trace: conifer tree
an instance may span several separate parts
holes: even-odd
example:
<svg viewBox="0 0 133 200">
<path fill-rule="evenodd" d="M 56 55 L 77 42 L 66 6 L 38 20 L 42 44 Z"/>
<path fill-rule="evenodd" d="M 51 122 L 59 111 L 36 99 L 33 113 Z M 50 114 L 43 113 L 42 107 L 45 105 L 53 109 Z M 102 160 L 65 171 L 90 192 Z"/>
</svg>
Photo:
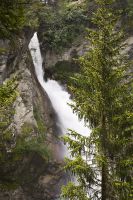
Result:
<svg viewBox="0 0 133 200">
<path fill-rule="evenodd" d="M 30 7 L 30 5 L 35 1 L 31 0 L 2 0 L 0 4 L 0 39 L 6 39 L 4 38 L 10 39 L 15 35 L 19 35 L 22 30 L 22 29 L 26 23 L 26 12 L 28 11 L 25 9 Z"/>
<path fill-rule="evenodd" d="M 133 128 L 132 124 L 133 120 L 133 91 L 132 76 L 129 63 L 123 52 L 124 46 L 124 35 L 122 31 L 118 30 L 117 25 L 120 18 L 118 13 L 113 7 L 114 0 L 96 0 L 98 7 L 97 11 L 94 14 L 92 20 L 95 25 L 95 29 L 88 32 L 88 39 L 91 45 L 89 51 L 85 56 L 80 58 L 81 73 L 72 78 L 70 89 L 74 95 L 74 100 L 75 104 L 71 105 L 74 111 L 78 114 L 79 118 L 84 119 L 86 123 L 91 129 L 91 133 L 89 137 L 84 137 L 73 131 L 70 131 L 68 135 L 64 137 L 64 140 L 68 145 L 71 151 L 72 159 L 67 159 L 66 169 L 71 170 L 76 176 L 78 180 L 78 184 L 70 183 L 62 189 L 63 193 L 63 197 L 67 197 L 71 200 L 101 199 L 104 200 L 128 200 L 132 198 L 133 188 L 132 181 L 132 168 L 133 164 L 132 157 L 133 152 L 132 137 Z"/>
<path fill-rule="evenodd" d="M 23 160 L 27 155 L 31 154 L 32 157 L 35 153 L 42 157 L 45 161 L 48 161 L 50 154 L 50 152 L 44 142 L 45 138 L 44 134 L 46 130 L 44 125 L 42 121 L 38 120 L 38 128 L 33 125 L 29 123 L 24 123 L 21 127 L 20 134 L 18 134 L 14 121 L 15 107 L 15 102 L 18 95 L 19 95 L 17 89 L 17 80 L 18 79 L 14 78 L 4 82 L 0 87 L 0 189 L 14 189 L 18 187 L 18 186 L 22 184 L 22 179 L 21 181 L 20 176 L 21 170 L 17 173 L 18 166 L 22 165 L 23 161 Z M 36 138 L 33 134 L 33 132 L 36 133 Z"/>
<path fill-rule="evenodd" d="M 6 84 L 0 85 L 0 119 L 0 161 L 4 160 L 4 158 L 6 155 L 6 154 L 11 147 L 12 143 L 13 136 L 11 133 L 11 129 L 10 124 L 11 124 L 13 120 L 13 116 L 14 112 L 13 104 L 15 100 L 17 95 L 16 89 L 16 83 L 13 81 L 15 80 L 10 80 L 5 83 Z"/>
<path fill-rule="evenodd" d="M 12 0 L 14 1 L 8 0 L 2 0 L 0 6 L 0 38 L 9 38 L 13 35 L 11 34 L 18 34 L 20 30 L 21 30 L 23 26 L 25 21 L 24 12 L 24 5 L 21 3 L 25 2 L 23 0 L 17 1 L 19 0 Z"/>
<path fill-rule="evenodd" d="M 2 85 L 0 85 L 0 178 L 0 188 L 2 188 L 6 186 L 10 183 L 10 178 L 12 177 L 8 175 L 6 169 L 11 169 L 12 164 L 13 166 L 12 151 L 16 145 L 15 136 L 15 130 L 13 126 L 13 122 L 14 110 L 13 104 L 16 98 L 17 94 L 16 89 L 17 85 L 15 79 L 11 79 L 13 80 L 9 80 Z"/>
</svg>

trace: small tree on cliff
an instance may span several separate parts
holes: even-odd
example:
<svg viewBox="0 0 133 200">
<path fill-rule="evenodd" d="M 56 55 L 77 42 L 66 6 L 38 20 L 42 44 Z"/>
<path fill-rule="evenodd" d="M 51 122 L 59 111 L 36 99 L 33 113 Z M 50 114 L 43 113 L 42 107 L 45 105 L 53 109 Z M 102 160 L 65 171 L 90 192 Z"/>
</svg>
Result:
<svg viewBox="0 0 133 200">
<path fill-rule="evenodd" d="M 10 170 L 13 163 L 12 155 L 12 151 L 14 148 L 16 144 L 14 131 L 14 127 L 12 126 L 14 111 L 13 104 L 15 100 L 17 95 L 16 89 L 16 84 L 14 80 L 10 80 L 5 83 L 6 84 L 0 85 L 0 178 L 0 188 L 3 187 L 7 186 L 7 184 L 10 184 L 10 178 L 6 171 L 9 167 L 10 165 Z"/>
<path fill-rule="evenodd" d="M 132 155 L 132 143 L 131 138 L 133 129 L 132 125 L 133 119 L 132 109 L 133 111 L 133 91 L 132 78 L 126 57 L 122 53 L 124 37 L 122 31 L 117 31 L 116 27 L 119 17 L 112 8 L 113 0 L 96 0 L 98 8 L 92 19 L 93 23 L 97 26 L 95 30 L 89 30 L 88 39 L 91 44 L 89 52 L 85 56 L 80 58 L 81 69 L 81 73 L 72 78 L 71 90 L 74 95 L 74 100 L 75 104 L 71 105 L 74 111 L 89 124 L 91 131 L 90 136 L 84 137 L 73 131 L 70 131 L 69 135 L 64 138 L 65 143 L 67 143 L 74 159 L 67 159 L 66 169 L 71 170 L 76 176 L 78 180 L 78 184 L 69 183 L 62 189 L 63 197 L 67 197 L 71 200 L 101 199 L 104 200 L 129 200 L 132 195 L 132 166 L 133 162 L 131 161 Z"/>
<path fill-rule="evenodd" d="M 10 124 L 12 123 L 13 119 L 14 111 L 13 104 L 16 98 L 17 93 L 15 88 L 16 86 L 14 80 L 10 80 L 5 83 L 6 84 L 0 85 L 0 119 L 0 160 L 2 161 L 6 155 L 8 151 L 11 147 L 12 143 L 13 134 L 10 134 L 10 130 L 11 130 Z"/>
<path fill-rule="evenodd" d="M 26 25 L 27 25 L 27 21 L 29 22 L 29 17 L 27 20 L 26 15 L 26 12 L 28 12 L 30 7 L 34 2 L 34 0 L 1 0 L 0 7 L 0 39 L 6 39 L 4 38 L 11 39 L 15 34 L 15 36 L 20 34 L 25 24 Z M 38 3 L 36 0 L 36 4 Z M 28 11 L 26 9 L 27 7 Z"/>
<path fill-rule="evenodd" d="M 6 0 L 2 0 L 0 6 L 0 22 L 1 20 L 0 27 L 0 38 L 9 38 L 13 35 L 11 34 L 18 34 L 18 33 L 22 28 L 24 24 L 25 20 L 24 13 L 24 5 L 22 3 L 25 1 L 21 0 L 20 1 L 16 0 L 10 1 Z"/>
</svg>

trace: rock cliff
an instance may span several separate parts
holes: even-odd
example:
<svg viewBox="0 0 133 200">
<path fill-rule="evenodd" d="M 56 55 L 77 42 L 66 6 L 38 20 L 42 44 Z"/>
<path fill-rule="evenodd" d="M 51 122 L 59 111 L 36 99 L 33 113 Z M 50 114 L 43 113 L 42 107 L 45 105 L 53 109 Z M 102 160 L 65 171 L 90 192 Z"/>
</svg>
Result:
<svg viewBox="0 0 133 200">
<path fill-rule="evenodd" d="M 33 35 L 33 30 L 25 28 L 21 35 L 16 40 L 15 49 L 8 40 L 0 40 L 0 47 L 5 49 L 0 58 L 0 84 L 7 79 L 17 76 L 18 85 L 17 89 L 18 91 L 18 95 L 14 105 L 15 110 L 14 119 L 15 133 L 16 137 L 20 135 L 23 127 L 32 126 L 32 132 L 30 136 L 38 136 L 38 129 L 41 128 L 45 138 L 44 145 L 48 146 L 50 151 L 50 156 L 48 159 L 44 159 L 38 154 L 34 152 L 27 154 L 14 170 L 13 175 L 20 178 L 20 183 L 18 187 L 10 190 L 0 190 L 0 200 L 54 200 L 58 198 L 60 193 L 60 186 L 67 181 L 67 175 L 62 171 L 63 161 L 58 157 L 58 152 L 61 151 L 62 145 L 58 138 L 60 130 L 56 123 L 58 119 L 52 107 L 50 100 L 38 81 L 34 70 L 34 66 L 28 49 L 28 45 Z M 73 59 L 83 55 L 89 48 L 88 42 L 81 36 L 71 44 L 69 48 L 65 48 L 61 53 L 58 53 L 53 50 L 44 51 L 45 46 L 41 45 L 43 56 L 43 67 L 45 68 L 47 76 L 55 76 L 56 70 L 62 63 L 70 72 L 78 70 L 78 66 L 74 64 Z M 133 59 L 132 48 L 133 50 L 133 37 L 131 31 L 127 41 L 128 45 L 126 51 L 128 52 L 130 59 Z M 44 28 L 40 26 L 39 32 L 45 32 L 45 25 Z M 40 34 L 40 42 L 42 45 L 42 37 Z M 93 5 L 91 5 L 92 9 L 93 11 Z M 121 1 L 125 3 L 125 0 Z"/>
<path fill-rule="evenodd" d="M 36 77 L 32 60 L 28 49 L 28 45 L 33 34 L 32 30 L 25 30 L 22 34 L 17 40 L 17 47 L 12 51 L 10 41 L 1 41 L 1 46 L 7 49 L 4 54 L 0 56 L 0 82 L 2 83 L 4 80 L 9 79 L 15 76 L 17 78 L 18 86 L 17 88 L 18 94 L 16 101 L 14 103 L 15 112 L 13 121 L 15 129 L 15 133 L 16 137 L 21 134 L 22 128 L 24 129 L 28 126 L 32 127 L 31 138 L 33 134 L 35 137 L 38 133 L 39 126 L 43 126 L 42 132 L 45 136 L 44 146 L 45 145 L 49 147 L 50 155 L 49 159 L 44 159 L 38 154 L 33 152 L 27 155 L 18 165 L 13 171 L 13 175 L 20 178 L 20 183 L 18 187 L 9 191 L 3 190 L 0 191 L 0 199 L 3 200 L 42 200 L 50 200 L 55 199 L 59 196 L 60 190 L 60 186 L 65 180 L 65 175 L 62 171 L 63 162 L 59 159 L 57 151 L 62 148 L 58 138 L 58 132 L 59 130 L 56 124 L 57 118 L 49 99 L 45 91 L 41 87 Z"/>
</svg>

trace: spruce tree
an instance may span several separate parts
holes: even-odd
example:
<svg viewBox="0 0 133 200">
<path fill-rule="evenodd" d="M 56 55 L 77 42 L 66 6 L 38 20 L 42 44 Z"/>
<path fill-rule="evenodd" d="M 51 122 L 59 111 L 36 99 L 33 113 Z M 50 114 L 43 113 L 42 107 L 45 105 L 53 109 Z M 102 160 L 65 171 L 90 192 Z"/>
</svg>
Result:
<svg viewBox="0 0 133 200">
<path fill-rule="evenodd" d="M 128 200 L 132 198 L 133 187 L 132 182 L 132 168 L 133 164 L 132 157 L 133 152 L 132 148 L 133 112 L 132 114 L 133 106 L 133 91 L 132 76 L 129 63 L 123 52 L 124 46 L 124 35 L 122 31 L 118 29 L 117 24 L 120 19 L 119 12 L 113 8 L 114 0 L 96 0 L 98 7 L 97 11 L 94 14 L 92 20 L 95 25 L 95 29 L 88 31 L 88 39 L 91 45 L 89 51 L 85 56 L 80 58 L 80 62 L 81 70 L 79 74 L 72 78 L 70 89 L 74 95 L 74 104 L 72 105 L 73 111 L 78 114 L 79 118 L 84 119 L 86 123 L 91 129 L 91 133 L 89 137 L 84 137 L 73 131 L 70 131 L 68 135 L 64 137 L 64 140 L 68 145 L 71 151 L 72 159 L 67 159 L 66 169 L 71 170 L 76 176 L 78 180 L 78 184 L 70 183 L 62 189 L 63 193 L 63 197 L 67 197 L 71 200 L 99 199 L 106 200 Z"/>
<path fill-rule="evenodd" d="M 20 34 L 24 26 L 25 24 L 26 26 L 26 12 L 27 12 L 26 8 L 30 8 L 28 7 L 35 1 L 31 0 L 1 0 L 0 7 L 0 39 L 6 39 L 4 38 L 11 39 L 15 34 L 15 36 Z M 29 22 L 29 19 L 28 20 Z"/>
<path fill-rule="evenodd" d="M 18 134 L 17 130 L 16 129 L 16 125 L 14 122 L 14 115 L 16 110 L 15 103 L 16 99 L 19 94 L 17 88 L 18 84 L 17 81 L 17 77 L 6 81 L 1 85 L 0 86 L 0 189 L 14 189 L 21 185 L 24 180 L 23 181 L 20 177 L 21 169 L 21 164 L 23 167 L 23 161 L 26 156 L 30 154 L 32 156 L 31 157 L 37 154 L 40 156 L 47 162 L 51 154 L 50 150 L 47 147 L 44 142 L 45 140 L 45 133 L 46 129 L 39 117 L 37 115 L 37 122 L 38 128 L 33 125 L 29 123 L 24 122 L 24 123 L 21 127 L 21 129 Z M 17 171 L 19 167 L 20 171 Z"/>
<path fill-rule="evenodd" d="M 0 188 L 6 188 L 8 184 L 9 185 L 13 183 L 11 183 L 11 179 L 12 179 L 16 180 L 11 176 L 12 170 L 10 173 L 9 170 L 11 170 L 14 163 L 12 155 L 12 152 L 16 144 L 15 129 L 13 125 L 14 107 L 13 105 L 17 95 L 17 91 L 16 90 L 17 84 L 14 78 L 13 80 L 9 80 L 2 85 L 0 85 L 0 178 Z"/>
<path fill-rule="evenodd" d="M 14 127 L 10 127 L 11 123 L 13 122 L 13 118 L 14 112 L 13 104 L 15 100 L 17 95 L 16 88 L 16 84 L 14 80 L 15 79 L 8 81 L 2 85 L 0 85 L 0 121 L 0 161 L 4 160 L 7 153 L 11 148 L 14 136 L 13 135 L 11 132 L 11 129 Z"/>
</svg>

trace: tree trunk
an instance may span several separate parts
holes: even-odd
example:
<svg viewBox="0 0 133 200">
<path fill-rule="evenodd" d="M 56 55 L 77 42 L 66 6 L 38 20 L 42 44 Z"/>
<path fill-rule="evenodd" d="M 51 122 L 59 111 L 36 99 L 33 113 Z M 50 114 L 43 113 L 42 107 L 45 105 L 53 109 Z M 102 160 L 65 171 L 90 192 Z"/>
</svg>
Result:
<svg viewBox="0 0 133 200">
<path fill-rule="evenodd" d="M 108 180 L 107 175 L 107 168 L 106 164 L 103 163 L 102 168 L 102 185 L 101 183 L 102 191 L 102 200 L 107 200 L 108 192 L 109 192 L 107 186 L 108 185 L 107 180 Z"/>
<path fill-rule="evenodd" d="M 104 157 L 104 160 L 102 164 L 102 172 L 101 176 L 102 176 L 101 192 L 101 196 L 102 196 L 101 200 L 107 200 L 109 195 L 107 194 L 109 193 L 108 188 L 108 171 L 107 156 L 107 135 L 105 118 L 105 114 L 103 114 L 102 119 L 102 132 L 101 141 L 102 149 L 102 153 Z"/>
</svg>

